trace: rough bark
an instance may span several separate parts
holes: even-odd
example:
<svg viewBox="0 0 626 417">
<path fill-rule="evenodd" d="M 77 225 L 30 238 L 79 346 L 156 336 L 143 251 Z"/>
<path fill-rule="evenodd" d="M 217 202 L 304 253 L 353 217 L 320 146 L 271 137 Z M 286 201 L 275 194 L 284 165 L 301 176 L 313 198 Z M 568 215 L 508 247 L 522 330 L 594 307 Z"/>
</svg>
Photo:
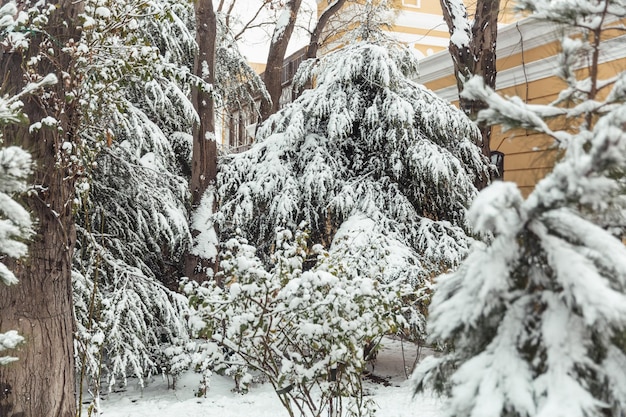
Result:
<svg viewBox="0 0 626 417">
<path fill-rule="evenodd" d="M 193 145 L 190 186 L 192 207 L 192 212 L 197 208 L 203 195 L 211 183 L 215 180 L 217 173 L 217 146 L 215 134 L 215 104 L 212 93 L 205 88 L 195 87 L 192 94 L 192 100 L 199 117 L 199 122 L 194 125 L 193 136 Z M 215 79 L 215 60 L 217 20 L 212 0 L 198 0 L 194 3 L 196 22 L 196 39 L 198 46 L 198 52 L 194 65 L 194 73 L 207 84 L 213 86 Z M 188 252 L 185 258 L 185 273 L 187 277 L 198 281 L 207 280 L 205 268 L 210 266 L 207 262 Z M 192 230 L 192 236 L 194 240 L 199 231 Z"/>
<path fill-rule="evenodd" d="M 217 150 L 215 136 L 215 121 L 214 117 L 215 105 L 211 91 L 196 87 L 193 92 L 192 100 L 199 117 L 199 123 L 195 124 L 193 134 L 192 170 L 190 184 L 190 188 L 192 196 L 192 204 L 195 208 L 200 202 L 202 196 L 210 183 L 215 179 L 217 171 Z M 195 4 L 196 22 L 196 39 L 199 47 L 194 66 L 194 73 L 206 83 L 212 86 L 215 80 L 216 21 L 216 15 L 213 7 L 212 0 L 197 0 Z"/>
<path fill-rule="evenodd" d="M 288 44 L 294 29 L 297 16 L 302 0 L 288 0 L 285 5 L 285 9 L 289 14 L 289 18 L 284 26 L 277 25 L 270 46 L 265 70 L 263 80 L 271 100 L 271 103 L 263 98 L 260 108 L 260 122 L 265 121 L 271 115 L 275 113 L 279 110 L 279 102 L 282 91 L 281 72 Z"/>
<path fill-rule="evenodd" d="M 474 121 L 479 111 L 486 108 L 486 104 L 481 101 L 467 99 L 460 94 L 463 90 L 463 86 L 466 80 L 475 75 L 482 76 L 487 86 L 495 89 L 496 75 L 496 56 L 497 22 L 500 0 L 477 0 L 476 11 L 468 36 L 470 42 L 466 45 L 458 45 L 451 41 L 449 46 L 449 50 L 454 64 L 454 69 L 459 95 L 459 107 Z M 452 36 L 457 28 L 454 24 L 458 10 L 451 6 L 454 0 L 440 0 L 444 18 Z M 486 157 L 490 157 L 491 152 L 490 145 L 491 127 L 483 123 L 478 123 L 482 136 L 482 141 L 479 145 Z M 478 185 L 482 188 L 487 185 L 487 181 L 483 181 Z M 467 13 L 463 18 L 467 19 Z"/>
<path fill-rule="evenodd" d="M 28 125 L 4 127 L 4 138 L 7 143 L 21 146 L 31 152 L 35 163 L 34 176 L 34 191 L 26 197 L 26 204 L 37 220 L 37 233 L 29 246 L 29 258 L 11 262 L 10 268 L 16 273 L 20 283 L 10 287 L 0 286 L 0 331 L 16 329 L 26 340 L 19 350 L 10 352 L 20 360 L 5 367 L 0 367 L 0 417 L 74 417 L 76 413 L 73 344 L 74 324 L 71 285 L 71 258 L 75 241 L 74 219 L 72 212 L 74 193 L 74 174 L 70 163 L 59 159 L 61 144 L 66 141 L 74 142 L 79 119 L 76 100 L 67 100 L 65 93 L 72 85 L 71 58 L 61 50 L 63 45 L 80 36 L 75 22 L 82 7 L 82 2 L 61 0 L 52 14 L 43 34 L 34 35 L 28 52 L 24 53 L 2 51 L 0 58 L 0 79 L 6 81 L 0 94 L 15 94 L 25 85 L 24 64 L 28 58 L 41 53 L 44 57 L 35 68 L 40 75 L 55 73 L 59 82 L 41 95 L 23 97 L 24 109 L 32 124 L 49 115 L 59 120 L 62 131 L 52 128 L 29 131 Z"/>
</svg>

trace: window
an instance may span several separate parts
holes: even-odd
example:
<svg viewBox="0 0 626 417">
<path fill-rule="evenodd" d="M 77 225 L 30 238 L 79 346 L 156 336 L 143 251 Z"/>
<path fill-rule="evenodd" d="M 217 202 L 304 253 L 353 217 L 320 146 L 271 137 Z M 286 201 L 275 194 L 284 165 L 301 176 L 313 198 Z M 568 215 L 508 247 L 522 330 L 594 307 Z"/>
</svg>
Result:
<svg viewBox="0 0 626 417">
<path fill-rule="evenodd" d="M 497 169 L 497 171 L 493 179 L 503 180 L 504 170 L 504 153 L 497 151 L 491 151 L 491 162 Z"/>
<path fill-rule="evenodd" d="M 404 6 L 416 8 L 420 8 L 421 6 L 421 0 L 402 0 L 403 7 Z"/>
<path fill-rule="evenodd" d="M 231 114 L 229 120 L 229 138 L 228 142 L 230 147 L 234 147 L 233 148 L 237 146 L 238 137 L 238 126 L 237 128 L 238 120 L 238 116 L 236 112 L 235 114 Z"/>
</svg>

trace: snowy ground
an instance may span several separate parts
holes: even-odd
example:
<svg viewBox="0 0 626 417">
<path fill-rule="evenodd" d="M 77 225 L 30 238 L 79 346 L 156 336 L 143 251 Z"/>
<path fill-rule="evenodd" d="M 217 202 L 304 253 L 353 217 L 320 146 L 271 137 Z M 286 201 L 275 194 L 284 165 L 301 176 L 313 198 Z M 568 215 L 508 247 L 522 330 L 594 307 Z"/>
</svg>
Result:
<svg viewBox="0 0 626 417">
<path fill-rule="evenodd" d="M 254 385 L 248 394 L 243 395 L 231 392 L 234 382 L 229 378 L 215 375 L 212 379 L 210 390 L 205 398 L 194 397 L 200 375 L 189 372 L 182 377 L 175 392 L 167 389 L 167 382 L 158 377 L 146 388 L 142 390 L 135 386 L 129 386 L 125 392 L 109 394 L 102 402 L 103 416 L 110 417 L 288 417 L 288 413 L 284 409 L 269 384 Z M 417 353 L 413 345 L 385 338 L 383 350 L 379 353 L 373 374 L 388 382 L 367 382 L 367 392 L 372 395 L 379 408 L 377 415 L 385 417 L 436 417 L 440 415 L 441 400 L 435 397 L 427 396 L 412 397 L 412 387 L 406 376 L 405 365 L 410 368 L 413 364 Z M 401 348 L 404 347 L 404 360 Z"/>
</svg>

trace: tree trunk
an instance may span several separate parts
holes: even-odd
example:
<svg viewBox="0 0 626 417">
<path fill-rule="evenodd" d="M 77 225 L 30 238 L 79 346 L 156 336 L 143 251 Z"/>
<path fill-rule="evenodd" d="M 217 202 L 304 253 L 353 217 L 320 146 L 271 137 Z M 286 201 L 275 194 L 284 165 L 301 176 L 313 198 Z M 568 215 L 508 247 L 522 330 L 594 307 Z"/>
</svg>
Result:
<svg viewBox="0 0 626 417">
<path fill-rule="evenodd" d="M 279 110 L 279 102 L 282 91 L 281 72 L 287 48 L 289 42 L 295 26 L 297 16 L 302 0 L 288 0 L 285 5 L 285 9 L 280 16 L 271 41 L 265 70 L 263 80 L 270 97 L 271 103 L 264 99 L 261 101 L 260 112 L 260 122 L 264 121 Z"/>
<path fill-rule="evenodd" d="M 477 8 L 475 18 L 472 27 L 472 41 L 471 45 L 474 68 L 472 74 L 482 76 L 486 86 L 495 89 L 496 85 L 496 51 L 497 29 L 497 22 L 500 0 L 481 0 L 477 2 Z M 479 125 L 483 138 L 482 149 L 485 156 L 490 157 L 491 150 L 490 145 L 491 127 L 482 121 Z M 478 101 L 462 99 L 466 113 L 475 119 L 479 111 L 487 107 L 485 103 Z"/>
<path fill-rule="evenodd" d="M 72 165 L 60 156 L 63 142 L 75 142 L 79 117 L 76 100 L 66 100 L 66 93 L 72 86 L 71 57 L 62 51 L 63 44 L 73 39 L 78 40 L 80 33 L 76 27 L 77 16 L 82 10 L 82 3 L 61 0 L 45 28 L 46 34 L 33 36 L 30 49 L 24 53 L 3 51 L 1 57 L 0 78 L 6 80 L 4 93 L 15 94 L 24 86 L 24 64 L 31 56 L 40 55 L 44 56 L 34 69 L 41 75 L 56 74 L 59 82 L 40 96 L 29 95 L 23 98 L 24 110 L 33 124 L 48 116 L 56 117 L 62 130 L 51 128 L 30 131 L 28 126 L 10 126 L 4 128 L 4 139 L 7 144 L 19 145 L 31 152 L 34 162 L 34 190 L 25 200 L 38 223 L 37 232 L 29 246 L 29 258 L 11 263 L 10 267 L 16 274 L 20 282 L 12 287 L 0 286 L 0 331 L 15 329 L 25 338 L 25 343 L 11 355 L 19 357 L 18 361 L 0 368 L 0 417 L 76 417 L 73 335 L 74 324 L 71 277 L 71 259 L 75 241 L 74 217 L 72 213 L 74 194 L 74 174 Z M 52 50 L 54 54 L 46 55 Z"/>
<path fill-rule="evenodd" d="M 197 207 L 208 185 L 216 178 L 217 168 L 217 150 L 215 132 L 215 122 L 214 117 L 215 107 L 212 92 L 205 89 L 196 87 L 193 92 L 192 100 L 199 117 L 199 122 L 194 126 L 193 139 L 192 170 L 190 184 L 190 188 L 192 195 L 192 206 Z M 196 38 L 199 50 L 194 65 L 194 74 L 213 87 L 215 79 L 216 24 L 216 15 L 213 7 L 212 0 L 197 0 L 194 4 L 196 16 Z"/>
<path fill-rule="evenodd" d="M 215 105 L 211 91 L 201 87 L 195 87 L 192 96 L 192 100 L 199 117 L 199 123 L 194 124 L 192 160 L 190 185 L 192 208 L 192 214 L 198 207 L 203 195 L 211 183 L 215 181 L 217 173 L 217 146 L 215 132 Z M 195 59 L 194 74 L 212 87 L 215 81 L 215 60 L 217 20 L 212 0 L 196 0 L 194 4 L 196 23 L 196 39 L 198 46 L 198 54 Z M 185 273 L 187 277 L 199 281 L 208 279 L 204 269 L 211 266 L 206 261 L 188 252 L 185 258 Z M 192 237 L 195 239 L 199 232 L 192 229 Z"/>
<path fill-rule="evenodd" d="M 456 80 L 459 93 L 459 107 L 474 121 L 479 111 L 486 108 L 486 104 L 480 101 L 467 99 L 460 94 L 463 90 L 463 86 L 466 80 L 475 75 L 482 76 L 486 85 L 495 90 L 496 76 L 496 56 L 497 22 L 500 0 L 478 0 L 476 6 L 476 12 L 471 28 L 467 34 L 469 41 L 467 45 L 460 45 L 450 40 L 449 51 L 453 60 Z M 462 0 L 440 0 L 444 17 L 451 36 L 460 28 L 454 24 L 461 18 L 467 19 L 467 14 L 463 10 L 464 16 L 458 16 L 461 8 L 453 6 L 462 6 Z M 480 146 L 484 155 L 489 158 L 491 154 L 490 143 L 491 127 L 484 123 L 478 123 L 482 138 Z M 487 185 L 488 181 L 480 181 L 477 185 L 482 188 Z"/>
<path fill-rule="evenodd" d="M 333 0 L 321 14 L 313 31 L 308 45 L 306 51 L 304 59 L 312 59 L 317 57 L 317 53 L 320 45 L 320 38 L 330 18 L 338 12 L 342 8 L 346 1 L 347 0 Z M 312 80 L 310 80 L 297 91 L 297 96 L 301 95 L 304 90 L 312 88 L 313 84 Z"/>
</svg>

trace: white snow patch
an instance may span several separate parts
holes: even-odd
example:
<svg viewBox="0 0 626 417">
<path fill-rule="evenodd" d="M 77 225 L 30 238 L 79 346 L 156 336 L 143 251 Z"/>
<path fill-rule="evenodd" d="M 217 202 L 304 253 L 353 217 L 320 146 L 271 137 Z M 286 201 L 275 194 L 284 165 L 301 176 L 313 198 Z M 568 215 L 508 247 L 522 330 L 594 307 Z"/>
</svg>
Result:
<svg viewBox="0 0 626 417">
<path fill-rule="evenodd" d="M 214 374 L 211 377 L 210 388 L 205 397 L 197 398 L 194 394 L 202 377 L 201 374 L 188 371 L 179 378 L 176 390 L 167 389 L 167 382 L 164 377 L 154 376 L 146 388 L 129 384 L 124 392 L 111 393 L 101 401 L 103 415 L 110 417 L 152 417 L 156 416 L 201 417 L 240 417 L 244 416 L 265 417 L 289 417 L 270 384 L 252 384 L 250 391 L 244 395 L 233 392 L 234 383 L 231 378 Z M 373 373 L 389 381 L 389 387 L 365 379 L 365 388 L 376 404 L 377 414 L 387 417 L 443 417 L 443 400 L 431 394 L 420 394 L 414 397 L 412 381 L 406 378 L 416 358 L 418 349 L 412 344 L 389 338 L 384 338 L 382 343 L 383 347 L 378 355 Z M 422 349 L 422 353 L 432 354 L 428 349 Z"/>
<path fill-rule="evenodd" d="M 210 74 L 209 66 L 206 60 L 203 60 L 201 64 L 201 77 L 204 79 L 208 78 Z"/>
<path fill-rule="evenodd" d="M 272 40 L 272 44 L 277 43 L 279 39 L 283 36 L 287 26 L 289 23 L 291 11 L 290 8 L 285 8 L 280 15 L 276 24 Z"/>
<path fill-rule="evenodd" d="M 196 230 L 200 232 L 194 241 L 191 253 L 203 259 L 214 261 L 217 255 L 218 238 L 213 224 L 212 217 L 214 206 L 214 200 L 213 191 L 210 187 L 202 197 L 200 204 L 192 215 L 191 229 Z"/>
<path fill-rule="evenodd" d="M 45 117 L 41 120 L 41 122 L 42 124 L 46 126 L 56 126 L 58 123 L 57 119 L 53 117 L 49 116 Z"/>
<path fill-rule="evenodd" d="M 521 207 L 523 200 L 521 193 L 515 183 L 498 181 L 493 183 L 479 193 L 468 212 L 468 219 L 476 231 L 482 233 L 509 234 L 516 233 L 521 223 Z"/>
<path fill-rule="evenodd" d="M 42 123 L 40 122 L 35 122 L 29 126 L 29 133 L 32 133 L 41 129 L 42 125 Z"/>
<path fill-rule="evenodd" d="M 95 15 L 101 18 L 107 19 L 111 17 L 111 10 L 106 7 L 102 6 L 95 8 Z"/>
</svg>

